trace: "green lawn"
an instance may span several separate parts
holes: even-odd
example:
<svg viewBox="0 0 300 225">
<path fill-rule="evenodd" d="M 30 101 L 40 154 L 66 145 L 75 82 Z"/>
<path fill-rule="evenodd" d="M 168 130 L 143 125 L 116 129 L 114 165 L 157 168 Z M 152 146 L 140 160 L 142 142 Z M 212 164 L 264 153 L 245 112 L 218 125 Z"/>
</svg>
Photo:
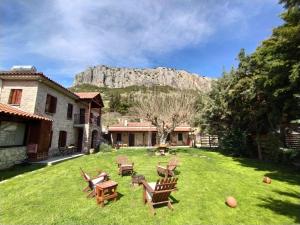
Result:
<svg viewBox="0 0 300 225">
<path fill-rule="evenodd" d="M 158 161 L 166 161 L 169 157 L 148 156 L 145 150 L 139 149 L 124 149 L 117 152 L 96 154 L 82 157 L 59 164 L 34 170 L 33 166 L 14 169 L 0 172 L 0 177 L 8 179 L 0 184 L 0 224 L 202 224 L 235 224 L 239 223 L 254 224 L 287 224 L 300 223 L 300 205 L 299 201 L 300 193 L 300 174 L 289 169 L 270 164 L 247 159 L 237 159 L 224 156 L 219 153 L 193 149 L 181 150 L 177 155 L 182 163 L 178 170 L 178 191 L 172 195 L 177 200 L 174 206 L 174 211 L 170 211 L 167 207 L 161 207 L 156 210 L 156 216 L 152 216 L 148 207 L 142 204 L 142 187 L 130 187 L 131 176 L 118 177 L 115 161 L 116 155 L 125 154 L 135 163 L 135 170 L 139 173 L 144 175 L 148 181 L 154 181 L 158 178 L 155 167 Z M 83 168 L 90 173 L 95 174 L 96 169 L 102 169 L 108 172 L 112 180 L 117 181 L 120 198 L 117 202 L 111 202 L 103 208 L 96 205 L 95 199 L 87 199 L 82 191 L 86 185 L 80 175 L 79 167 Z M 227 207 L 224 203 L 226 196 L 234 196 L 238 202 L 238 207 L 234 209 Z M 261 182 L 265 174 L 272 178 L 272 184 L 268 185 Z M 21 171 L 18 177 L 16 170 Z"/>
</svg>

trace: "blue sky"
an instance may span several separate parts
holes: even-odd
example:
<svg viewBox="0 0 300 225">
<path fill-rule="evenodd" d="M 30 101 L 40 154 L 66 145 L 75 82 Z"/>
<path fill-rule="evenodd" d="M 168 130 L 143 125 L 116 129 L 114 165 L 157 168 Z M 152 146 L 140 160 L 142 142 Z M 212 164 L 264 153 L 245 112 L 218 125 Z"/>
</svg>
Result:
<svg viewBox="0 0 300 225">
<path fill-rule="evenodd" d="M 283 10 L 276 0 L 153 0 L 103 0 L 99 1 L 91 0 L 51 0 L 46 1 L 34 0 L 0 0 L 0 70 L 7 70 L 13 65 L 35 65 L 37 69 L 65 86 L 71 86 L 75 74 L 92 65 L 104 65 L 124 67 L 135 67 L 140 68 L 161 66 L 182 69 L 209 77 L 219 77 L 224 69 L 229 70 L 236 62 L 235 58 L 242 47 L 250 54 L 265 39 L 271 34 L 273 28 L 281 24 L 280 14 Z"/>
</svg>

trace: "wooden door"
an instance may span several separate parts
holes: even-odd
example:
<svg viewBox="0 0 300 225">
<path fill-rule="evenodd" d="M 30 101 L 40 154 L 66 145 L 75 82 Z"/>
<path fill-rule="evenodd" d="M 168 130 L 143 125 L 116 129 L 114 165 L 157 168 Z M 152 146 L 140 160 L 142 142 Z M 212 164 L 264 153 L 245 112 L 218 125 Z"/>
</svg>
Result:
<svg viewBox="0 0 300 225">
<path fill-rule="evenodd" d="M 135 135 L 133 133 L 129 133 L 129 146 L 134 146 L 135 144 Z"/>
<path fill-rule="evenodd" d="M 78 133 L 77 144 L 77 151 L 80 152 L 82 151 L 83 137 L 83 129 L 79 129 Z"/>
<path fill-rule="evenodd" d="M 152 133 L 151 138 L 151 140 L 152 146 L 156 145 L 156 133 Z"/>
</svg>

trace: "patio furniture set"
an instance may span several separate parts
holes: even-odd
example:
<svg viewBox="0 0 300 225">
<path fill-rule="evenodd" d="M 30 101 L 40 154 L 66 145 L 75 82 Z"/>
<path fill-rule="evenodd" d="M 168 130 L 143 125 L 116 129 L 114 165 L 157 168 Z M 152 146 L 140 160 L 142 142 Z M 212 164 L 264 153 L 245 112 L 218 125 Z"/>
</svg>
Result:
<svg viewBox="0 0 300 225">
<path fill-rule="evenodd" d="M 155 182 L 148 183 L 143 175 L 135 174 L 133 167 L 134 163 L 129 161 L 126 156 L 119 156 L 116 160 L 119 175 L 122 176 L 129 173 L 132 177 L 132 186 L 139 185 L 143 185 L 143 200 L 144 204 L 148 204 L 153 215 L 155 215 L 155 211 L 154 206 L 163 204 L 167 205 L 169 209 L 173 209 L 172 204 L 169 198 L 172 191 L 177 191 L 176 185 L 179 178 L 174 178 L 175 174 L 174 172 L 179 163 L 178 159 L 174 158 L 167 162 L 166 166 L 162 166 L 163 162 L 159 162 L 157 166 L 157 171 L 158 175 L 162 175 L 165 177 L 159 179 Z M 118 197 L 117 189 L 118 183 L 110 179 L 107 173 L 99 171 L 97 177 L 91 177 L 85 172 L 80 168 L 82 176 L 88 185 L 83 191 L 88 193 L 87 198 L 96 197 L 96 203 L 104 207 L 104 201 L 112 200 L 116 201 Z"/>
</svg>

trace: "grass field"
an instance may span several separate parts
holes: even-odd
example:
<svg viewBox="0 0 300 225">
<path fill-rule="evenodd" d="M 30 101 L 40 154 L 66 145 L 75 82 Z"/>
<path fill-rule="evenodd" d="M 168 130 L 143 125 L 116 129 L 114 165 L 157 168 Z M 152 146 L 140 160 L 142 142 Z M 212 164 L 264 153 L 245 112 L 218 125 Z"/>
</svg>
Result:
<svg viewBox="0 0 300 225">
<path fill-rule="evenodd" d="M 167 161 L 169 157 L 148 156 L 145 150 L 139 149 L 123 149 L 117 152 L 111 152 L 85 156 L 56 165 L 37 169 L 35 166 L 19 167 L 6 171 L 0 172 L 0 177 L 5 180 L 0 183 L 0 224 L 202 224 L 289 224 L 300 223 L 300 173 L 274 164 L 263 163 L 248 159 L 237 159 L 225 156 L 219 153 L 193 149 L 182 149 L 177 153 L 182 165 L 177 169 L 178 183 L 178 191 L 172 195 L 177 200 L 173 205 L 175 211 L 171 211 L 166 207 L 161 207 L 156 210 L 156 216 L 152 216 L 148 207 L 142 203 L 142 187 L 130 187 L 131 176 L 118 177 L 115 161 L 116 155 L 125 154 L 135 163 L 135 170 L 139 173 L 144 175 L 148 181 L 155 181 L 158 177 L 156 173 L 156 164 L 160 161 Z M 110 202 L 103 208 L 98 207 L 94 199 L 87 199 L 82 191 L 86 184 L 80 176 L 79 166 L 93 175 L 97 169 L 102 169 L 110 174 L 111 179 L 119 182 L 118 190 L 120 198 L 117 202 Z M 227 207 L 224 203 L 226 196 L 234 196 L 238 202 L 238 207 L 234 209 Z M 268 185 L 261 182 L 265 174 L 272 178 L 272 183 Z"/>
</svg>

